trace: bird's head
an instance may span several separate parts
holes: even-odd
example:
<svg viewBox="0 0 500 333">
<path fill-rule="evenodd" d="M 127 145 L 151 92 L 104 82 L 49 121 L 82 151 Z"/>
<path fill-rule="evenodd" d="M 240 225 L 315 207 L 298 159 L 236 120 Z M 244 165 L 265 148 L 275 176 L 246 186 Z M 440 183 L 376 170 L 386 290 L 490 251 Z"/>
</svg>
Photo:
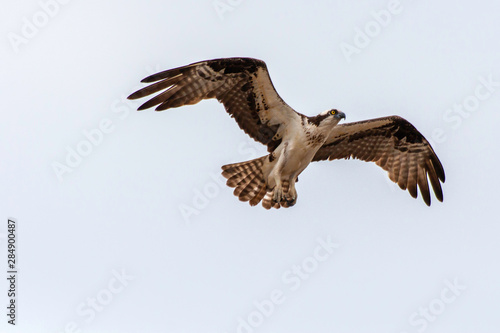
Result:
<svg viewBox="0 0 500 333">
<path fill-rule="evenodd" d="M 330 109 L 332 110 L 326 111 L 329 117 L 333 118 L 337 123 L 342 119 L 345 119 L 346 117 L 344 113 L 336 109 Z"/>
<path fill-rule="evenodd" d="M 338 124 L 338 123 L 341 119 L 345 119 L 346 117 L 344 113 L 336 109 L 330 109 L 332 110 L 325 111 L 314 117 L 310 117 L 310 122 L 314 124 L 319 127 L 333 127 Z"/>
</svg>

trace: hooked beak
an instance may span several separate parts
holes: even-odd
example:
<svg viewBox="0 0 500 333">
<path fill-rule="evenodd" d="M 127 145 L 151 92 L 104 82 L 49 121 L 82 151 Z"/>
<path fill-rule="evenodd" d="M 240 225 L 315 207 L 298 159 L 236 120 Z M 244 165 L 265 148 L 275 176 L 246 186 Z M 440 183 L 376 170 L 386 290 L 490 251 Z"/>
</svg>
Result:
<svg viewBox="0 0 500 333">
<path fill-rule="evenodd" d="M 334 117 L 338 118 L 340 122 L 341 119 L 346 119 L 345 113 L 344 113 L 340 111 L 338 111 L 335 115 Z"/>
</svg>

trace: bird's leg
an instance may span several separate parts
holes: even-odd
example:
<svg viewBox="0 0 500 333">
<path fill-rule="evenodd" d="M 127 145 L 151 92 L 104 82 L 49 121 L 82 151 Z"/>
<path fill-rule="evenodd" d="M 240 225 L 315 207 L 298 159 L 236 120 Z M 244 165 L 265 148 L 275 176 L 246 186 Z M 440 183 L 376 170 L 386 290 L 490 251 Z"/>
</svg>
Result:
<svg viewBox="0 0 500 333">
<path fill-rule="evenodd" d="M 293 206 L 296 202 L 297 198 L 297 194 L 295 186 L 295 181 L 293 180 L 291 180 L 289 184 L 289 188 L 287 193 L 286 194 L 285 200 L 286 200 L 289 206 Z"/>
<path fill-rule="evenodd" d="M 295 182 L 292 180 L 284 180 L 282 184 L 282 196 L 280 200 L 280 204 L 284 207 L 288 207 L 292 206 L 296 203 L 297 195 L 295 188 Z"/>
<path fill-rule="evenodd" d="M 273 202 L 281 202 L 281 200 L 283 196 L 283 191 L 281 178 L 280 180 L 279 177 L 275 180 L 276 184 L 273 190 Z"/>
<path fill-rule="evenodd" d="M 283 182 L 282 175 L 284 167 L 286 163 L 288 152 L 287 150 L 288 146 L 288 142 L 284 142 L 277 161 L 272 171 L 271 176 L 274 179 L 275 185 L 273 189 L 273 202 L 278 203 L 282 201 L 283 197 Z"/>
</svg>

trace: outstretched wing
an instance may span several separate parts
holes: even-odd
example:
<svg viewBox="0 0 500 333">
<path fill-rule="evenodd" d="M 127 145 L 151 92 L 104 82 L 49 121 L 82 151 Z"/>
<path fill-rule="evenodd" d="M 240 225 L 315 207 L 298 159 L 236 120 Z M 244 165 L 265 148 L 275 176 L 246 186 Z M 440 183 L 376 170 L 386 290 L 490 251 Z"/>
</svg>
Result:
<svg viewBox="0 0 500 333">
<path fill-rule="evenodd" d="M 204 99 L 215 98 L 224 105 L 226 110 L 237 122 L 241 129 L 255 140 L 268 146 L 268 150 L 272 151 L 280 144 L 282 133 L 288 122 L 292 120 L 300 121 L 300 116 L 282 100 L 274 88 L 268 73 L 266 65 L 263 61 L 250 58 L 224 58 L 199 62 L 155 74 L 145 78 L 140 82 L 154 83 L 128 96 L 129 99 L 137 99 L 154 93 L 162 92 L 140 106 L 137 110 L 141 110 L 156 106 L 156 110 L 160 111 L 185 105 L 195 104 Z"/>
<path fill-rule="evenodd" d="M 424 201 L 429 206 L 431 202 L 428 181 L 429 179 L 437 199 L 442 202 L 443 198 L 441 183 L 445 181 L 445 174 L 442 165 L 428 141 L 423 136 L 415 127 L 403 118 L 397 116 L 393 116 L 345 124 L 336 126 L 325 143 L 318 151 L 312 161 L 339 159 L 343 158 L 347 159 L 351 158 L 374 162 L 388 172 L 389 178 L 404 190 L 408 189 L 413 198 L 417 198 L 417 187 L 419 188 Z"/>
</svg>

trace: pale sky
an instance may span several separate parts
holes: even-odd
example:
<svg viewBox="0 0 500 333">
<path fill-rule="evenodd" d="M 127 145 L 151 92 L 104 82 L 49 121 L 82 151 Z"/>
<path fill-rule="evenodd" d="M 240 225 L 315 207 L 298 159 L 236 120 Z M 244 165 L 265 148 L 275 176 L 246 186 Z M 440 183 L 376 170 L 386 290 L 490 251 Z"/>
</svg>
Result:
<svg viewBox="0 0 500 333">
<path fill-rule="evenodd" d="M 498 157 L 500 90 L 500 45 L 499 4 L 495 1 L 472 3 L 428 0 L 285 2 L 229 0 L 203 1 L 95 1 L 33 0 L 3 3 L 0 60 L 4 64 L 0 82 L 1 98 L 0 193 L 0 254 L 7 275 L 7 218 L 16 220 L 16 298 L 8 297 L 9 281 L 0 282 L 0 304 L 4 304 L 0 332 L 46 333 L 165 332 L 241 333 L 364 332 L 497 332 L 500 322 L 500 268 L 500 226 L 496 211 L 500 183 L 495 174 Z M 385 172 L 373 164 L 357 161 L 337 161 L 312 163 L 299 178 L 297 204 L 292 208 L 268 211 L 238 201 L 220 174 L 220 166 L 266 155 L 266 148 L 246 136 L 215 100 L 163 112 L 135 111 L 141 101 L 128 101 L 124 98 L 141 86 L 140 80 L 152 73 L 206 59 L 236 56 L 254 57 L 266 61 L 273 83 L 283 99 L 299 112 L 312 116 L 333 107 L 344 111 L 348 122 L 397 114 L 414 124 L 432 144 L 446 171 L 443 204 L 434 199 L 430 208 L 390 182 Z M 8 324 L 6 307 L 13 298 L 16 303 L 16 326 Z"/>
</svg>

